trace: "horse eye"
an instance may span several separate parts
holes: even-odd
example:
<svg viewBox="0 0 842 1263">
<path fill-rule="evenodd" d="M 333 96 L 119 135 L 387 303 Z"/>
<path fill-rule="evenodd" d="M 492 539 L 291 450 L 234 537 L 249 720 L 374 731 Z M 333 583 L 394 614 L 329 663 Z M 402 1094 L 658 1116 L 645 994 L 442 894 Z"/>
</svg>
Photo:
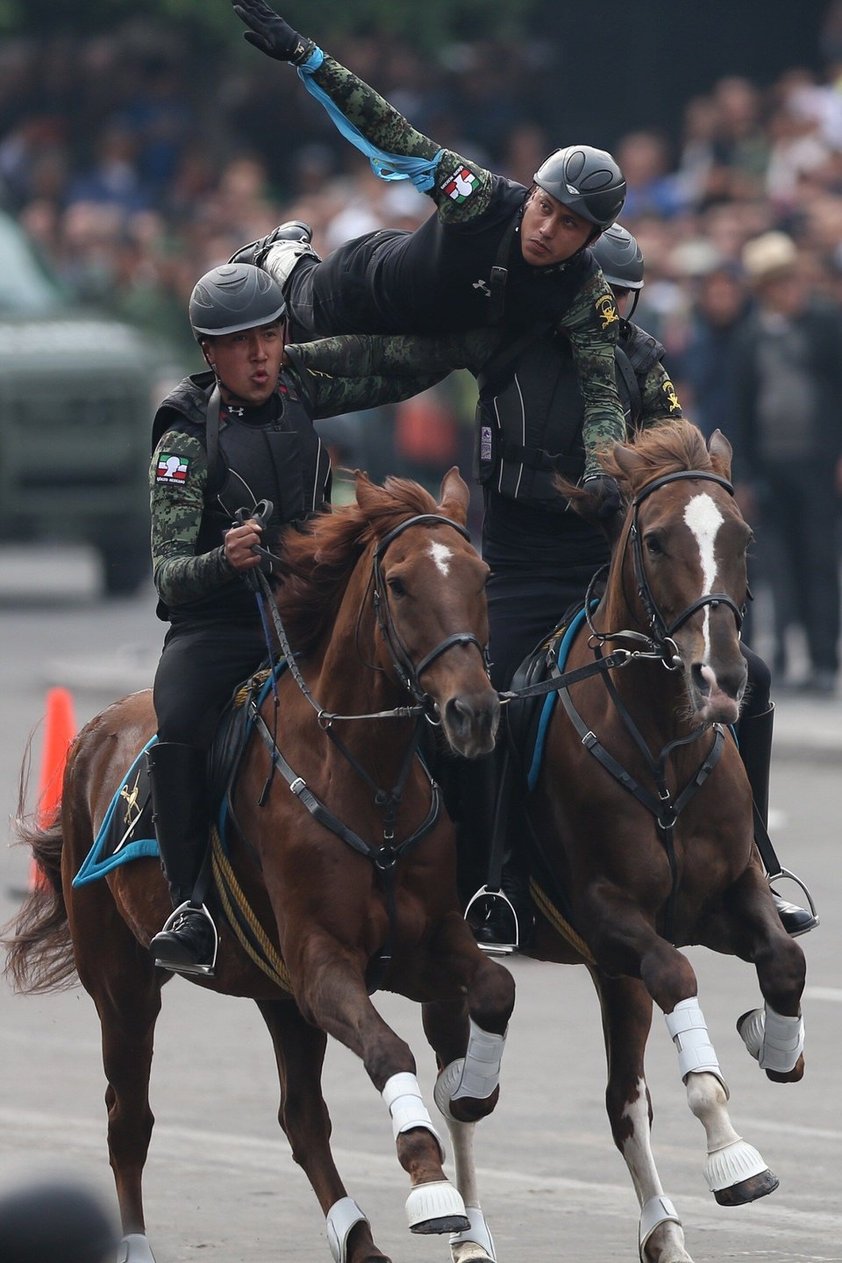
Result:
<svg viewBox="0 0 842 1263">
<path fill-rule="evenodd" d="M 654 533 L 646 536 L 645 540 L 646 548 L 650 555 L 655 556 L 659 556 L 663 554 L 663 550 L 660 539 Z"/>
<path fill-rule="evenodd" d="M 390 591 L 395 597 L 402 597 L 407 594 L 405 585 L 400 578 L 395 577 L 387 579 L 387 584 Z"/>
</svg>

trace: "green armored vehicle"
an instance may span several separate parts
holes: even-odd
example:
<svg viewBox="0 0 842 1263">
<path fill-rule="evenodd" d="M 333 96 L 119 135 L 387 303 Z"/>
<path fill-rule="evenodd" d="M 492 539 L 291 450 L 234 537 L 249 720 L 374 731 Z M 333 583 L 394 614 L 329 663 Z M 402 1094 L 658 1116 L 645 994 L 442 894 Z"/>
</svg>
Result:
<svg viewBox="0 0 842 1263">
<path fill-rule="evenodd" d="M 103 316 L 71 308 L 35 259 L 23 234 L 10 217 L 0 215 L 0 541 L 40 539 L 90 543 L 102 557 L 104 589 L 110 595 L 131 594 L 150 573 L 148 483 L 151 419 L 158 401 L 181 372 L 171 352 L 136 329 Z"/>
</svg>

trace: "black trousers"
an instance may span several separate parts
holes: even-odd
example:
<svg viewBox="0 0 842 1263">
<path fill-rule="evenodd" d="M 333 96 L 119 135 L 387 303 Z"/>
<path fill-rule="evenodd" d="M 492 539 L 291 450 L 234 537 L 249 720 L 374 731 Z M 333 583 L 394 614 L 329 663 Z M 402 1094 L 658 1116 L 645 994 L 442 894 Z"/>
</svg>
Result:
<svg viewBox="0 0 842 1263">
<path fill-rule="evenodd" d="M 181 623 L 173 625 L 167 634 L 155 677 L 153 694 L 158 723 L 158 734 L 161 741 L 187 744 L 200 749 L 208 749 L 212 742 L 220 716 L 237 686 L 260 666 L 268 652 L 261 624 L 256 621 L 254 625 L 239 623 Z"/>
<path fill-rule="evenodd" d="M 396 233 L 384 230 L 355 239 L 337 248 L 324 261 L 305 255 L 299 260 L 284 286 L 289 311 L 292 337 L 298 342 L 342 332 L 382 332 L 386 327 L 379 315 L 373 287 L 372 263 L 378 244 Z"/>
</svg>

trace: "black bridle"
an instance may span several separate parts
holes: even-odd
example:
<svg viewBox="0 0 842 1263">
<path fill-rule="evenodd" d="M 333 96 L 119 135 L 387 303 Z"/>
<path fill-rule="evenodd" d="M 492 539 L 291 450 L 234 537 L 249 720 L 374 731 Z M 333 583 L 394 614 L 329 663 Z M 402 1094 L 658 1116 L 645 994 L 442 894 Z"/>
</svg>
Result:
<svg viewBox="0 0 842 1263">
<path fill-rule="evenodd" d="M 644 607 L 653 637 L 663 644 L 675 650 L 675 657 L 680 658 L 673 639 L 674 633 L 699 610 L 708 605 L 713 609 L 723 604 L 731 609 L 735 618 L 738 632 L 742 627 L 744 612 L 726 592 L 714 592 L 703 595 L 689 605 L 668 624 L 664 618 L 651 591 L 643 556 L 639 514 L 641 504 L 654 492 L 664 486 L 682 480 L 702 480 L 715 483 L 723 487 L 730 495 L 734 494 L 732 484 L 723 477 L 712 472 L 690 470 L 671 473 L 654 480 L 639 491 L 632 502 L 633 515 L 628 537 L 631 541 L 634 571 L 638 595 Z"/>
<path fill-rule="evenodd" d="M 418 703 L 369 714 L 341 715 L 328 712 L 315 700 L 297 664 L 266 576 L 260 570 L 249 572 L 256 576 L 258 606 L 270 649 L 266 611 L 267 605 L 286 664 L 301 693 L 315 711 L 321 728 L 357 774 L 373 791 L 373 800 L 383 817 L 383 836 L 380 845 L 368 841 L 334 815 L 285 759 L 254 698 L 249 700 L 252 719 L 271 757 L 271 769 L 258 803 L 264 805 L 276 770 L 280 772 L 289 788 L 315 820 L 372 863 L 384 888 L 389 925 L 387 939 L 368 969 L 367 981 L 370 992 L 378 989 L 391 960 L 397 912 L 395 870 L 398 860 L 433 830 L 441 812 L 441 793 L 422 758 L 420 762 L 430 786 L 430 807 L 424 820 L 408 837 L 397 841 L 395 834 L 396 817 L 408 777 L 418 750 L 421 725 L 425 719 L 434 720 L 435 703 L 420 685 L 421 674 L 455 644 L 475 644 L 482 655 L 488 674 L 487 650 L 472 632 L 452 633 L 414 664 L 395 628 L 383 582 L 382 559 L 389 545 L 408 528 L 418 525 L 447 525 L 469 540 L 469 532 L 458 523 L 440 514 L 419 514 L 405 520 L 383 537 L 374 550 L 370 583 L 378 626 L 384 637 L 400 683 Z M 334 730 L 335 721 L 411 717 L 415 722 L 392 789 L 384 789 L 378 785 Z M 279 703 L 275 670 L 271 674 L 276 726 Z M 268 551 L 258 547 L 260 553 L 274 559 Z"/>
<path fill-rule="evenodd" d="M 378 625 L 388 646 L 393 665 L 402 685 L 431 713 L 429 696 L 421 686 L 420 677 L 435 661 L 454 645 L 474 644 L 482 655 L 487 675 L 489 670 L 487 646 L 483 646 L 472 632 L 451 633 L 415 665 L 395 627 L 383 580 L 382 560 L 390 544 L 406 530 L 414 526 L 429 524 L 446 525 L 454 529 L 467 540 L 471 539 L 467 529 L 451 519 L 438 514 L 420 514 L 405 520 L 386 534 L 376 547 L 373 558 L 373 601 Z"/>
<path fill-rule="evenodd" d="M 679 792 L 672 794 L 667 781 L 667 766 L 674 752 L 699 740 L 710 728 L 705 724 L 667 743 L 657 754 L 653 754 L 621 698 L 608 671 L 604 669 L 602 677 L 620 719 L 640 752 L 655 785 L 655 793 L 644 786 L 613 757 L 579 714 L 565 684 L 559 687 L 562 703 L 584 746 L 619 784 L 636 798 L 655 817 L 670 869 L 671 887 L 665 914 L 664 936 L 673 942 L 679 877 L 674 844 L 674 831 L 680 813 L 702 786 L 717 765 L 724 746 L 724 734 L 721 724 L 715 724 L 712 744 L 691 777 Z M 669 671 L 681 668 L 682 660 L 672 635 L 700 609 L 724 604 L 732 610 L 739 632 L 743 619 L 743 612 L 726 592 L 708 593 L 694 601 L 668 624 L 664 618 L 651 591 L 643 556 L 639 515 L 640 505 L 659 488 L 680 480 L 702 480 L 717 483 L 733 495 L 732 483 L 714 472 L 690 470 L 667 474 L 647 484 L 637 494 L 631 504 L 632 519 L 624 547 L 632 541 L 632 558 L 636 590 L 649 621 L 650 637 L 629 630 L 613 633 L 597 632 L 588 616 L 593 651 L 598 663 L 607 664 L 609 659 L 602 657 L 602 645 L 608 640 L 627 638 L 648 641 L 654 652 L 634 655 L 638 657 L 659 657 Z"/>
</svg>

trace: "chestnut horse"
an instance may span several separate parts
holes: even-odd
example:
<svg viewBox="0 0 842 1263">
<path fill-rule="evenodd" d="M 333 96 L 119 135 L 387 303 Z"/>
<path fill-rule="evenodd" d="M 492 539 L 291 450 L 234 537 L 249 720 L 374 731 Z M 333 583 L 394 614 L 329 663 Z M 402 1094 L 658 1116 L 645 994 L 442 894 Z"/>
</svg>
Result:
<svg viewBox="0 0 842 1263">
<path fill-rule="evenodd" d="M 562 673 L 591 666 L 595 672 L 560 690 L 547 728 L 544 758 L 528 806 L 532 844 L 532 887 L 539 913 L 528 954 L 542 960 L 587 964 L 600 998 L 608 1064 L 607 1109 L 615 1142 L 627 1163 L 640 1204 L 639 1247 L 643 1263 L 689 1263 L 679 1216 L 662 1188 L 650 1145 L 652 1106 L 643 1071 L 653 1000 L 665 1015 L 690 1107 L 707 1133 L 707 1185 L 721 1205 L 738 1205 L 772 1192 L 778 1183 L 757 1151 L 738 1137 L 727 1113 L 728 1091 L 699 1005 L 696 976 L 680 946 L 700 944 L 754 963 L 765 1006 L 741 1017 L 737 1026 L 750 1052 L 774 1082 L 798 1081 L 804 1070 L 800 1000 L 805 978 L 804 954 L 781 925 L 754 841 L 751 792 L 730 727 L 737 721 L 747 679 L 740 647 L 741 610 L 747 598 L 746 551 L 751 535 L 729 487 L 731 446 L 718 430 L 707 446 L 696 427 L 681 421 L 644 431 L 631 446 L 617 445 L 602 463 L 625 492 L 628 512 L 614 542 L 604 595 L 572 639 Z"/>
<path fill-rule="evenodd" d="M 330 1154 L 330 1120 L 321 1090 L 321 1072 L 328 1034 L 356 1052 L 390 1113 L 398 1160 L 409 1176 L 408 1222 L 414 1233 L 450 1233 L 453 1258 L 493 1259 L 493 1247 L 476 1197 L 470 1143 L 472 1124 L 495 1106 L 504 1036 L 514 1000 L 512 976 L 478 950 L 457 900 L 454 835 L 436 787 L 416 753 L 420 725 L 434 721 L 454 751 L 468 758 L 489 752 L 495 740 L 500 705 L 487 674 L 486 568 L 467 538 L 468 489 L 455 468 L 443 479 L 440 504 L 417 484 L 391 478 L 382 488 L 357 475 L 357 503 L 316 518 L 304 533 L 288 532 L 283 547 L 276 630 L 294 645 L 297 665 L 283 671 L 248 744 L 231 798 L 230 864 L 278 967 L 274 978 L 253 962 L 219 912 L 220 943 L 215 978 L 190 980 L 215 991 L 254 998 L 273 1040 L 281 1086 L 280 1122 L 326 1216 L 326 1233 L 336 1263 L 384 1263 L 364 1213 L 348 1195 Z M 107 1086 L 108 1144 L 125 1235 L 123 1260 L 134 1263 L 154 1260 L 145 1230 L 141 1183 L 153 1122 L 148 1096 L 154 1029 L 168 973 L 155 967 L 146 947 L 170 910 L 167 888 L 157 860 L 144 858 L 116 867 L 103 879 L 74 889 L 72 883 L 128 767 L 156 732 L 151 693 L 145 690 L 111 705 L 81 731 L 69 753 L 60 812 L 51 827 L 21 830 L 49 881 L 36 887 L 19 914 L 8 947 L 7 972 L 20 991 L 45 991 L 80 979 L 99 1011 Z M 444 1176 L 442 1146 L 420 1094 L 412 1050 L 382 1019 L 367 994 L 374 977 L 379 985 L 421 1002 L 425 1029 L 441 1070 L 435 1096 L 453 1135 L 458 1189 Z"/>
</svg>

